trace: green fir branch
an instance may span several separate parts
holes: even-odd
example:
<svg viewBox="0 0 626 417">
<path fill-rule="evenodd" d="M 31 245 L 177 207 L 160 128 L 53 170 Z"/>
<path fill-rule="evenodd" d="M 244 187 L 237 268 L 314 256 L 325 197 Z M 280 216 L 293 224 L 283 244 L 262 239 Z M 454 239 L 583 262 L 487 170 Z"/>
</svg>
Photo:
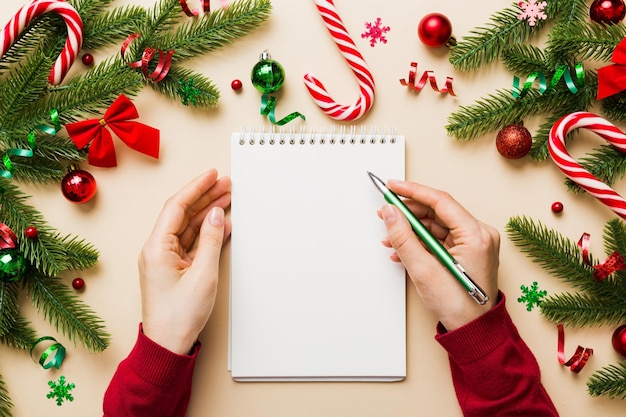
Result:
<svg viewBox="0 0 626 417">
<path fill-rule="evenodd" d="M 525 74 L 527 75 L 537 71 L 545 74 L 550 71 L 545 64 L 545 56 L 542 49 L 532 45 L 521 44 L 519 45 L 513 45 L 502 54 L 502 60 L 505 66 L 510 72 L 518 74 Z"/>
<path fill-rule="evenodd" d="M 534 33 L 538 32 L 544 25 L 546 21 L 541 20 L 533 27 L 529 25 L 527 21 L 518 19 L 520 8 L 515 4 L 510 7 L 495 13 L 491 18 L 491 22 L 481 27 L 476 28 L 470 31 L 470 35 L 464 37 L 454 46 L 450 48 L 449 62 L 459 71 L 466 71 L 475 70 L 499 59 L 509 46 L 522 43 L 528 41 Z"/>
<path fill-rule="evenodd" d="M 173 49 L 177 52 L 173 55 L 173 63 L 205 54 L 230 43 L 257 28 L 269 18 L 272 6 L 269 0 L 239 0 L 232 3 L 226 8 L 220 8 L 199 19 L 189 20 L 182 24 L 176 31 L 172 31 L 161 38 L 159 47 L 166 49 Z"/>
<path fill-rule="evenodd" d="M 605 253 L 607 256 L 616 251 L 622 254 L 626 254 L 626 223 L 617 218 L 615 218 L 610 220 L 605 224 L 603 233 L 604 239 Z"/>
<path fill-rule="evenodd" d="M 610 145 L 603 145 L 595 149 L 585 156 L 579 159 L 580 165 L 606 184 L 611 185 L 626 174 L 626 155 Z M 584 190 L 575 182 L 568 178 L 565 181 L 568 190 L 575 192 L 583 192 Z"/>
<path fill-rule="evenodd" d="M 20 316 L 16 316 L 14 325 L 10 331 L 2 336 L 0 336 L 0 342 L 10 347 L 25 350 L 30 350 L 37 339 L 36 331 L 31 327 L 31 323 L 22 317 Z"/>
<path fill-rule="evenodd" d="M 139 41 L 142 45 L 139 51 L 143 51 L 146 46 L 158 47 L 158 39 L 165 33 L 174 29 L 179 24 L 179 20 L 184 14 L 182 9 L 178 0 L 159 0 L 152 9 L 148 11 L 148 18 L 140 31 L 141 37 Z"/>
<path fill-rule="evenodd" d="M 604 117 L 615 123 L 626 122 L 626 92 L 622 92 L 605 98 L 600 101 L 601 108 L 601 112 Z"/>
<path fill-rule="evenodd" d="M 511 217 L 505 228 L 509 238 L 520 250 L 548 272 L 560 279 L 571 284 L 582 291 L 596 291 L 597 284 L 593 278 L 593 267 L 584 263 L 579 249 L 576 243 L 549 229 L 540 222 L 535 222 L 531 219 L 524 216 Z M 590 260 L 593 265 L 593 257 Z"/>
<path fill-rule="evenodd" d="M 15 324 L 17 315 L 19 314 L 18 293 L 18 285 L 15 283 L 10 283 L 0 280 L 0 337 L 9 334 Z"/>
<path fill-rule="evenodd" d="M 90 307 L 83 303 L 81 299 L 57 278 L 35 274 L 25 281 L 28 293 L 38 311 L 59 331 L 76 344 L 79 340 L 91 352 L 100 352 L 108 347 L 110 340 L 110 335 L 106 332 L 103 321 L 93 313 Z"/>
<path fill-rule="evenodd" d="M 216 106 L 220 95 L 219 91 L 212 81 L 200 74 L 192 70 L 177 66 L 172 66 L 165 79 L 159 83 L 150 82 L 149 85 L 152 89 L 167 97 L 176 101 L 183 101 L 180 90 L 184 85 L 188 85 L 193 91 L 193 98 L 187 105 L 200 108 L 208 108 Z"/>
<path fill-rule="evenodd" d="M 626 317 L 626 297 L 622 294 L 614 294 L 610 296 L 604 294 L 601 298 L 592 294 L 576 293 L 572 294 L 566 293 L 553 295 L 543 299 L 540 305 L 541 314 L 548 320 L 554 323 L 561 323 L 577 327 L 621 324 Z"/>
<path fill-rule="evenodd" d="M 604 396 L 611 399 L 616 398 L 624 400 L 626 397 L 626 361 L 622 361 L 615 365 L 609 365 L 597 371 L 591 376 L 587 382 L 588 392 L 592 397 Z"/>
<path fill-rule="evenodd" d="M 547 47 L 547 51 L 552 52 L 556 60 L 560 60 L 562 56 L 570 57 L 579 62 L 587 60 L 604 61 L 610 61 L 615 47 L 626 35 L 626 26 L 622 25 L 603 25 L 592 23 L 586 24 L 579 24 L 559 30 L 556 27 L 550 34 L 549 42 Z"/>
<path fill-rule="evenodd" d="M 549 156 L 548 144 L 549 134 L 553 126 L 566 112 L 563 114 L 560 113 L 555 115 L 546 116 L 545 120 L 540 125 L 533 137 L 533 144 L 529 154 L 532 159 L 536 161 L 541 161 L 546 160 Z M 579 132 L 575 131 L 567 134 L 566 140 L 571 140 L 569 139 Z"/>
<path fill-rule="evenodd" d="M 12 417 L 11 410 L 13 405 L 10 399 L 9 393 L 1 374 L 0 377 L 0 417 Z"/>
<path fill-rule="evenodd" d="M 98 14 L 93 17 L 83 19 L 84 27 L 84 39 L 83 48 L 89 50 L 93 50 L 113 45 L 125 39 L 130 35 L 137 32 L 141 26 L 141 24 L 147 20 L 147 14 L 144 8 L 137 6 L 126 6 L 116 8 L 110 12 Z"/>
<path fill-rule="evenodd" d="M 81 16 L 81 18 L 86 19 L 82 16 L 91 16 L 99 14 L 105 11 L 115 0 L 67 0 L 77 11 Z"/>
</svg>

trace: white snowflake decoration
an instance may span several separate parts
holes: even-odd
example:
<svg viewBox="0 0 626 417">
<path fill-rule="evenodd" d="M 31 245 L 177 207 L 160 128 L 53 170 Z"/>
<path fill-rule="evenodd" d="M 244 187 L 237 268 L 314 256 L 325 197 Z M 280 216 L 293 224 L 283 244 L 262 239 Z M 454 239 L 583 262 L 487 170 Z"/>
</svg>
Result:
<svg viewBox="0 0 626 417">
<path fill-rule="evenodd" d="M 543 20 L 547 20 L 547 15 L 542 11 L 547 5 L 546 1 L 537 2 L 537 0 L 530 0 L 526 1 L 522 1 L 518 3 L 519 7 L 524 11 L 517 16 L 521 20 L 527 19 L 530 26 L 535 26 L 539 19 Z"/>
</svg>

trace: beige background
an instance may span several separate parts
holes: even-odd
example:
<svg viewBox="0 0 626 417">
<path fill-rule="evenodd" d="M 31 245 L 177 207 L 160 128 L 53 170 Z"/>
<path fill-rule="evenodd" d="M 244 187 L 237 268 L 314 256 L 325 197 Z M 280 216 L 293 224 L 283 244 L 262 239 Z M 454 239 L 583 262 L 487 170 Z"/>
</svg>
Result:
<svg viewBox="0 0 626 417">
<path fill-rule="evenodd" d="M 66 282 L 81 274 L 87 282 L 82 298 L 106 321 L 113 343 L 103 354 L 90 354 L 57 334 L 23 298 L 21 307 L 42 335 L 55 334 L 70 352 L 60 371 L 44 371 L 30 360 L 27 353 L 0 346 L 0 371 L 9 386 L 17 417 L 46 416 L 101 416 L 101 398 L 119 361 L 125 357 L 135 341 L 140 312 L 136 257 L 165 199 L 195 175 L 212 166 L 229 174 L 229 135 L 243 126 L 268 126 L 268 121 L 258 114 L 260 95 L 249 82 L 249 74 L 260 52 L 267 48 L 286 69 L 287 81 L 280 93 L 277 110 L 279 117 L 297 109 L 308 117 L 306 123 L 294 122 L 311 130 L 334 123 L 313 104 L 301 80 L 308 70 L 317 74 L 337 101 L 352 104 L 358 91 L 350 71 L 332 42 L 311 0 L 275 0 L 270 20 L 248 36 L 205 57 L 187 63 L 212 78 L 223 94 L 216 109 L 201 112 L 167 100 L 146 89 L 134 100 L 143 122 L 162 130 L 161 157 L 157 162 L 131 151 L 116 139 L 119 167 L 106 170 L 82 165 L 98 179 L 98 196 L 88 205 L 74 205 L 65 200 L 57 186 L 24 187 L 33 205 L 43 212 L 49 223 L 63 233 L 80 235 L 101 250 L 100 264 L 92 270 L 65 276 Z M 592 234 L 592 250 L 602 258 L 602 226 L 614 215 L 588 195 L 574 195 L 565 191 L 562 175 L 552 162 L 535 163 L 527 159 L 513 162 L 500 157 L 493 144 L 495 133 L 470 143 L 459 143 L 445 134 L 446 118 L 452 111 L 511 83 L 512 76 L 497 63 L 470 74 L 455 73 L 444 50 L 429 50 L 418 41 L 415 28 L 423 15 L 438 10 L 450 18 L 458 38 L 486 22 L 494 12 L 511 4 L 509 0 L 485 2 L 424 0 L 383 2 L 336 0 L 340 14 L 370 66 L 378 85 L 374 109 L 356 124 L 392 128 L 407 136 L 407 178 L 448 190 L 480 218 L 502 231 L 511 215 L 527 215 L 577 240 L 584 231 Z M 434 321 L 410 288 L 408 299 L 408 377 L 401 383 L 234 383 L 226 370 L 227 348 L 229 246 L 224 251 L 221 286 L 214 313 L 201 338 L 204 344 L 197 366 L 189 416 L 251 417 L 388 416 L 460 416 L 451 383 L 446 355 L 433 339 Z M 537 310 L 528 313 L 517 301 L 520 286 L 536 280 L 551 293 L 570 290 L 520 253 L 503 234 L 502 245 L 501 288 L 508 294 L 510 312 L 540 364 L 546 388 L 563 416 L 622 416 L 625 403 L 588 397 L 585 382 L 595 369 L 620 360 L 609 342 L 613 327 L 566 330 L 566 354 L 570 355 L 579 343 L 596 351 L 588 366 L 577 376 L 558 364 L 556 356 L 556 327 L 542 318 Z M 428 88 L 416 95 L 400 85 L 398 79 L 407 77 L 410 61 L 419 61 L 419 70 L 434 70 L 440 83 L 448 76 L 453 76 L 457 97 L 438 94 Z M 48 381 L 62 374 L 77 385 L 74 402 L 58 407 L 46 397 Z M 365 23 L 378 18 L 391 27 L 387 43 L 373 47 L 361 36 Z M 6 0 L 0 4 L 0 22 L 7 22 L 24 1 Z M 590 136 L 572 145 L 572 153 L 579 156 L 601 140 Z M 553 201 L 562 201 L 566 210 L 558 217 L 549 210 Z M 229 85 L 235 77 L 245 82 L 242 92 L 234 93 Z M 154 0 L 115 1 L 151 6 Z M 94 53 L 98 62 L 116 51 Z M 78 61 L 72 71 L 86 70 Z"/>
</svg>

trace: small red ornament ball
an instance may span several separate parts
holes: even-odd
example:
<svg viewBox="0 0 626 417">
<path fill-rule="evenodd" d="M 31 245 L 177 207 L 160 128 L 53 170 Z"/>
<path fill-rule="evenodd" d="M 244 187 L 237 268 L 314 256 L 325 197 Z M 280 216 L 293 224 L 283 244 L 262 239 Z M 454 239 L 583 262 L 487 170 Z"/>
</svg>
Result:
<svg viewBox="0 0 626 417">
<path fill-rule="evenodd" d="M 63 194 L 69 201 L 80 204 L 85 203 L 93 198 L 96 192 L 96 181 L 92 174 L 83 170 L 77 169 L 75 170 L 70 170 L 61 181 L 61 188 Z"/>
<path fill-rule="evenodd" d="M 430 47 L 440 47 L 445 45 L 452 39 L 452 25 L 449 19 L 441 13 L 432 13 L 423 17 L 419 23 L 417 30 L 419 38 L 424 44 Z"/>
<path fill-rule="evenodd" d="M 564 208 L 562 203 L 557 201 L 558 202 L 554 202 L 551 207 L 552 212 L 557 213 L 557 214 L 562 212 Z"/>
<path fill-rule="evenodd" d="M 83 64 L 86 66 L 90 66 L 93 65 L 94 61 L 94 58 L 92 54 L 87 53 L 83 55 L 82 55 L 81 59 Z"/>
<path fill-rule="evenodd" d="M 590 7 L 590 17 L 592 21 L 602 24 L 617 24 L 621 22 L 626 15 L 626 6 L 623 0 L 594 0 Z"/>
<path fill-rule="evenodd" d="M 26 228 L 24 232 L 25 236 L 30 239 L 36 239 L 38 236 L 38 230 L 34 227 L 32 226 L 30 226 Z"/>
<path fill-rule="evenodd" d="M 496 146 L 499 153 L 507 159 L 518 159 L 523 157 L 528 154 L 532 146 L 532 137 L 528 129 L 521 125 L 517 124 L 512 124 L 506 126 L 498 132 L 496 139 Z"/>
<path fill-rule="evenodd" d="M 72 280 L 72 287 L 76 290 L 81 290 L 84 288 L 85 284 L 85 282 L 83 278 L 78 277 Z"/>
<path fill-rule="evenodd" d="M 612 345 L 615 351 L 626 358 L 626 324 L 618 327 L 614 332 L 612 336 Z"/>
<path fill-rule="evenodd" d="M 243 85 L 241 80 L 237 79 L 236 79 L 231 82 L 231 88 L 236 91 L 240 90 L 241 89 Z"/>
</svg>

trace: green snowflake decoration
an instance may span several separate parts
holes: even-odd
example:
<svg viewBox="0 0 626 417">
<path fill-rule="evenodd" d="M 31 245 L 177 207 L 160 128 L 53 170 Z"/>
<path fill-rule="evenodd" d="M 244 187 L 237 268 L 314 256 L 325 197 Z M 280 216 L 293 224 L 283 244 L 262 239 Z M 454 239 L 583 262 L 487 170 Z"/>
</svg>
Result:
<svg viewBox="0 0 626 417">
<path fill-rule="evenodd" d="M 179 88 L 176 90 L 181 99 L 183 105 L 188 106 L 190 102 L 195 106 L 197 106 L 197 96 L 201 95 L 202 91 L 195 86 L 195 81 L 192 79 L 183 81 L 179 81 Z"/>
<path fill-rule="evenodd" d="M 532 284 L 530 288 L 522 284 L 520 288 L 522 291 L 523 295 L 516 300 L 521 303 L 526 303 L 527 311 L 532 311 L 535 306 L 539 306 L 543 297 L 547 296 L 547 291 L 538 289 L 538 284 L 535 280 Z"/>
<path fill-rule="evenodd" d="M 64 376 L 60 376 L 58 383 L 53 381 L 49 381 L 48 384 L 51 389 L 51 391 L 47 394 L 47 398 L 56 398 L 56 402 L 58 406 L 62 406 L 64 399 L 71 402 L 75 399 L 70 392 L 75 387 L 75 383 L 67 383 Z"/>
</svg>

